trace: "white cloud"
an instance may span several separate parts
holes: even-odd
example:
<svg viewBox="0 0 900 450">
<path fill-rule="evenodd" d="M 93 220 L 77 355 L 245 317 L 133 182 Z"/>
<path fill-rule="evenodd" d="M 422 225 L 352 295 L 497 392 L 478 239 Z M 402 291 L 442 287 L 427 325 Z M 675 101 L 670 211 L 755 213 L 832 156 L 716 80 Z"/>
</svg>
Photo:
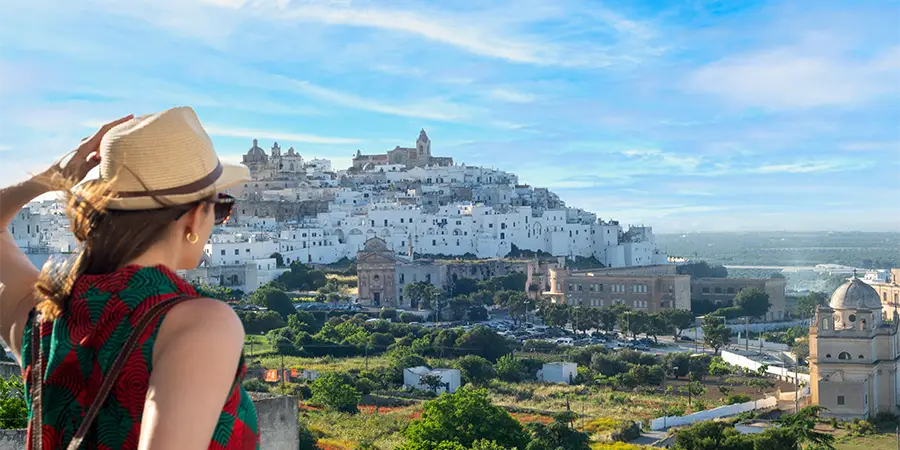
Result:
<svg viewBox="0 0 900 450">
<path fill-rule="evenodd" d="M 324 136 L 308 134 L 269 130 L 246 129 L 230 127 L 220 126 L 213 124 L 204 126 L 208 134 L 216 136 L 227 137 L 264 138 L 300 143 L 327 145 L 343 145 L 356 144 L 364 142 L 362 139 Z"/>
<path fill-rule="evenodd" d="M 843 168 L 841 163 L 837 162 L 821 161 L 810 161 L 810 162 L 787 164 L 776 164 L 760 166 L 756 171 L 760 173 L 808 173 L 839 170 Z"/>
<path fill-rule="evenodd" d="M 896 93 L 900 86 L 896 81 L 900 73 L 900 48 L 893 48 L 875 57 L 865 60 L 855 59 L 848 55 L 839 54 L 821 46 L 805 44 L 737 55 L 716 61 L 703 66 L 692 73 L 687 80 L 687 88 L 692 91 L 717 96 L 728 102 L 741 107 L 756 107 L 774 110 L 804 109 L 825 106 L 843 106 L 863 103 L 881 98 L 886 94 Z"/>
<path fill-rule="evenodd" d="M 508 89 L 496 88 L 489 91 L 488 96 L 493 99 L 511 103 L 532 103 L 537 98 L 532 94 Z"/>
<path fill-rule="evenodd" d="M 279 140 L 291 142 L 312 144 L 329 145 L 342 145 L 359 144 L 365 140 L 356 138 L 334 137 L 291 132 L 271 130 L 247 129 L 241 128 L 222 126 L 215 124 L 206 124 L 202 126 L 210 136 L 230 137 L 238 137 L 252 139 L 262 138 Z M 82 123 L 83 126 L 89 128 L 97 128 L 105 123 L 105 121 L 97 120 L 89 120 Z"/>
<path fill-rule="evenodd" d="M 387 114 L 408 117 L 450 121 L 460 121 L 470 118 L 474 112 L 471 108 L 438 99 L 431 99 L 403 105 L 392 105 L 319 86 L 308 81 L 296 80 L 287 80 L 294 90 L 316 99 L 343 106 Z"/>
<path fill-rule="evenodd" d="M 259 22 L 272 21 L 293 25 L 307 23 L 373 29 L 412 35 L 452 47 L 471 54 L 523 64 L 571 67 L 602 67 L 616 63 L 637 61 L 634 53 L 650 53 L 643 47 L 631 45 L 619 54 L 612 51 L 614 45 L 601 45 L 591 38 L 565 41 L 538 38 L 524 30 L 537 23 L 553 20 L 569 23 L 569 28 L 587 25 L 575 23 L 580 11 L 593 11 L 595 7 L 585 4 L 564 8 L 559 5 L 546 4 L 522 6 L 520 0 L 500 5 L 480 5 L 474 8 L 455 8 L 454 12 L 434 8 L 415 2 L 415 8 L 370 6 L 349 1 L 229 0 L 161 0 L 151 3 L 94 0 L 115 13 L 142 20 L 193 38 L 200 39 L 218 48 L 227 47 L 229 37 L 245 25 L 258 26 Z M 621 41 L 638 42 L 655 34 L 646 26 L 611 12 L 591 16 L 595 21 L 590 28 L 602 27 L 614 43 Z"/>
<path fill-rule="evenodd" d="M 669 152 L 664 152 L 658 149 L 630 149 L 620 152 L 625 156 L 632 158 L 637 158 L 647 162 L 652 162 L 661 163 L 661 165 L 685 170 L 697 168 L 703 161 L 700 158 L 680 155 Z"/>
</svg>

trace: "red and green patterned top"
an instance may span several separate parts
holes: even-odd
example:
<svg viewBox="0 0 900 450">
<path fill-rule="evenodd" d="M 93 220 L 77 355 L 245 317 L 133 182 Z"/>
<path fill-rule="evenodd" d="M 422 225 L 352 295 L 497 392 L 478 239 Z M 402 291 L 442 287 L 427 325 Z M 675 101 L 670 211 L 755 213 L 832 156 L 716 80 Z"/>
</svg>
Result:
<svg viewBox="0 0 900 450">
<path fill-rule="evenodd" d="M 143 313 L 156 303 L 179 296 L 196 296 L 196 290 L 176 274 L 163 266 L 150 267 L 128 266 L 113 273 L 81 276 L 76 282 L 64 314 L 52 322 L 43 323 L 41 329 L 41 346 L 44 369 L 43 386 L 43 449 L 48 450 L 63 449 L 73 437 L 99 389 L 107 372 Z M 164 312 L 148 328 L 135 350 L 128 358 L 113 389 L 101 409 L 85 441 L 84 447 L 108 450 L 137 450 L 145 398 L 152 368 L 152 353 L 159 327 L 165 316 Z M 249 396 L 241 385 L 246 369 L 242 357 L 236 372 L 235 379 L 210 442 L 209 449 L 254 450 L 260 448 L 256 410 Z M 25 331 L 22 353 L 25 368 L 25 385 L 30 425 L 33 412 L 30 393 L 31 353 L 31 317 Z M 28 434 L 29 446 L 34 433 L 29 424 Z"/>
</svg>

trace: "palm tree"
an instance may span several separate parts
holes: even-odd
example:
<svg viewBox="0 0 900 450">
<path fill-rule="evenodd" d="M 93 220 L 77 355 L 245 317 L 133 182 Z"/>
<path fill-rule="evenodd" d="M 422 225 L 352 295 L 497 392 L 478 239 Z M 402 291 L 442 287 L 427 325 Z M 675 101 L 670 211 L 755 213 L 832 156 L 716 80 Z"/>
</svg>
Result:
<svg viewBox="0 0 900 450">
<path fill-rule="evenodd" d="M 783 427 L 789 429 L 797 435 L 799 442 L 806 442 L 815 445 L 817 449 L 823 449 L 835 450 L 833 443 L 835 439 L 832 435 L 816 431 L 814 428 L 821 412 L 827 409 L 823 407 L 815 405 L 805 407 L 795 414 L 787 414 L 780 417 L 774 422 Z"/>
</svg>

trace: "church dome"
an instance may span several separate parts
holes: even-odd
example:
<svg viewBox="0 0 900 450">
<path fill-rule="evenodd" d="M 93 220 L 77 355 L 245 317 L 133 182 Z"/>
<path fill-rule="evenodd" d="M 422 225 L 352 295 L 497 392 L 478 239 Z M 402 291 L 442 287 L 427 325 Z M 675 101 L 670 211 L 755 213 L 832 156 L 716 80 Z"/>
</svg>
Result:
<svg viewBox="0 0 900 450">
<path fill-rule="evenodd" d="M 834 309 L 881 309 L 882 306 L 880 298 L 876 290 L 868 284 L 855 276 L 837 288 L 832 295 L 829 306 Z"/>
<path fill-rule="evenodd" d="M 249 156 L 260 156 L 265 157 L 266 155 L 263 149 L 258 146 L 258 142 L 255 138 L 253 141 L 253 146 L 249 150 L 247 154 Z"/>
</svg>

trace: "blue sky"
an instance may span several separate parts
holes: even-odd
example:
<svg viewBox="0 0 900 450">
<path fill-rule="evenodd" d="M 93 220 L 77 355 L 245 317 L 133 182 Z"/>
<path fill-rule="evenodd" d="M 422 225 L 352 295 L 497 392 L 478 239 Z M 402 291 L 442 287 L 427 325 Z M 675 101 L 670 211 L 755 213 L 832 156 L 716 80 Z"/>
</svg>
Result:
<svg viewBox="0 0 900 450">
<path fill-rule="evenodd" d="M 81 0 L 76 2 L 0 0 L 0 97 L 3 125 L 0 129 L 0 181 L 11 182 L 48 163 L 91 131 L 90 125 L 129 113 L 141 114 L 183 104 L 195 107 L 225 160 L 237 161 L 255 137 L 268 149 L 274 140 L 309 157 L 327 157 L 343 168 L 357 148 L 368 154 L 413 143 L 421 127 L 428 130 L 434 154 L 515 172 L 524 183 L 553 189 L 568 203 L 629 224 L 650 224 L 659 232 L 757 230 L 900 230 L 900 4 L 896 1 L 809 1 L 805 2 L 516 0 L 392 1 L 330 0 L 159 0 L 155 1 Z"/>
</svg>

